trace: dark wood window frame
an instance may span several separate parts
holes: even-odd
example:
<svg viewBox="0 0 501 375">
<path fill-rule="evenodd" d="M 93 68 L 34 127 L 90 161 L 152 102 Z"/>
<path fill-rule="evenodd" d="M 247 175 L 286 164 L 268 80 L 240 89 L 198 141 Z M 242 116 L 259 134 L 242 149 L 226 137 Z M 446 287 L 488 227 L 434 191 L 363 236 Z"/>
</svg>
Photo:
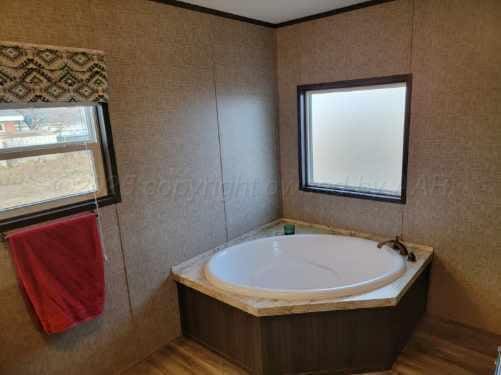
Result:
<svg viewBox="0 0 501 375">
<path fill-rule="evenodd" d="M 101 153 L 103 158 L 103 163 L 106 180 L 107 194 L 104 196 L 79 202 L 56 207 L 14 217 L 0 221 L 0 232 L 5 232 L 10 230 L 35 224 L 87 211 L 121 202 L 121 196 L 118 172 L 112 134 L 111 124 L 109 114 L 108 103 L 96 103 L 96 114 L 97 114 Z"/>
<path fill-rule="evenodd" d="M 317 84 L 302 85 L 297 87 L 298 125 L 298 144 L 299 148 L 298 152 L 299 172 L 299 189 L 306 192 L 314 192 L 363 199 L 403 204 L 407 203 L 406 202 L 409 136 L 410 130 L 411 101 L 412 89 L 412 74 L 360 79 Z M 401 193 L 400 197 L 387 194 L 361 191 L 357 191 L 353 189 L 313 185 L 308 182 L 308 141 L 307 136 L 308 132 L 307 111 L 307 93 L 312 91 L 369 86 L 385 85 L 394 83 L 405 83 L 407 87 L 406 94 L 406 103 L 404 121 L 403 155 L 402 170 Z"/>
</svg>

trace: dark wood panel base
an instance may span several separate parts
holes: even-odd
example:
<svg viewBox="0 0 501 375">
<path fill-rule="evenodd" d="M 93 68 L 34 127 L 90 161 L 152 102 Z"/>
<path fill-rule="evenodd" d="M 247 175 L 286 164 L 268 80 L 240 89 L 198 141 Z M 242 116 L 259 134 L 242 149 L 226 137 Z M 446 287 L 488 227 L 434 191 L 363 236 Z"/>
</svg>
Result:
<svg viewBox="0 0 501 375">
<path fill-rule="evenodd" d="M 324 312 L 266 317 L 256 317 L 180 284 L 178 286 L 183 334 L 203 344 L 254 374 L 334 374 L 357 373 L 389 370 L 412 334 L 426 307 L 430 265 L 407 292 L 398 305 L 393 307 Z"/>
</svg>

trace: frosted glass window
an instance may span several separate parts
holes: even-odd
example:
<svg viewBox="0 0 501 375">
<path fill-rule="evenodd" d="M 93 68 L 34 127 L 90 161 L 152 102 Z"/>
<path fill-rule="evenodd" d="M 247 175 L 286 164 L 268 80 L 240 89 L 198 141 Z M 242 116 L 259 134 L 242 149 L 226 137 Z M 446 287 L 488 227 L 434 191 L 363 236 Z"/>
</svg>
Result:
<svg viewBox="0 0 501 375">
<path fill-rule="evenodd" d="M 320 85 L 302 86 L 299 91 L 300 99 L 301 148 L 300 153 L 302 170 L 301 175 L 301 187 L 305 190 L 332 193 L 356 197 L 405 202 L 405 180 L 407 153 L 407 129 L 409 105 L 410 76 L 399 76 L 360 81 L 346 82 Z"/>
</svg>

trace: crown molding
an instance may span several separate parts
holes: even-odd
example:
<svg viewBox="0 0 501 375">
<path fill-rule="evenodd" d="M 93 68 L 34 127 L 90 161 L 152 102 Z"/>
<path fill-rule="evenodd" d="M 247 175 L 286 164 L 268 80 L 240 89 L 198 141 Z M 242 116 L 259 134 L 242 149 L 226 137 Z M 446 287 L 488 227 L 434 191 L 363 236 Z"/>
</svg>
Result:
<svg viewBox="0 0 501 375">
<path fill-rule="evenodd" d="M 192 4 L 177 0 L 148 0 L 164 4 L 178 7 L 202 13 L 209 14 L 225 18 L 248 23 L 260 26 L 272 28 L 279 28 L 332 16 L 365 8 L 382 4 L 389 2 L 395 1 L 397 0 L 371 0 L 361 3 L 324 12 L 279 23 L 271 23 L 230 13 Z"/>
</svg>

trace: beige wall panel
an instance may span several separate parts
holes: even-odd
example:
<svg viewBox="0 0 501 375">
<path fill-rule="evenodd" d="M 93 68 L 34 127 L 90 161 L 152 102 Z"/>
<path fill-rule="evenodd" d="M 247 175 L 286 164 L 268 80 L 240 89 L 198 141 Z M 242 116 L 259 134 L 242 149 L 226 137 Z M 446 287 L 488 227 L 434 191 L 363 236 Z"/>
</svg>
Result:
<svg viewBox="0 0 501 375">
<path fill-rule="evenodd" d="M 409 174 L 410 194 L 405 216 L 404 232 L 406 237 L 433 245 L 436 249 L 436 254 L 429 308 L 430 313 L 482 328 L 497 333 L 501 333 L 501 302 L 500 298 L 501 270 L 501 200 L 501 111 L 499 104 L 501 97 L 501 26 L 501 4 L 497 1 L 428 1 L 416 1 L 413 64 L 415 84 L 413 107 L 414 111 Z"/>
<path fill-rule="evenodd" d="M 275 52 L 275 39 L 274 30 L 231 20 L 220 19 L 214 26 L 214 43 L 216 86 L 221 142 L 221 152 L 229 239 L 233 238 L 279 217 L 281 212 L 281 200 L 279 178 L 279 166 L 277 112 L 277 100 Z"/>
</svg>

